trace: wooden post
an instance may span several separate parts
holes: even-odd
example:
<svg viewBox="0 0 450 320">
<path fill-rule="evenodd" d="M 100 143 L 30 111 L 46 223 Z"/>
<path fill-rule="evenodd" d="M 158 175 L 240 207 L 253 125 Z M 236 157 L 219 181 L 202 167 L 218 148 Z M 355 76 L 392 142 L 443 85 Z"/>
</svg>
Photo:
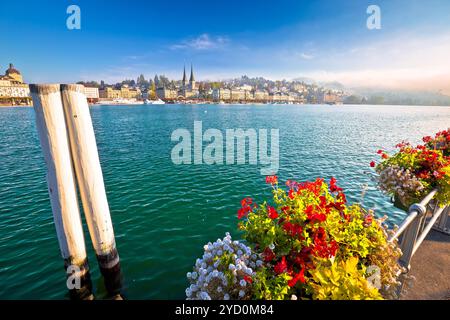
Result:
<svg viewBox="0 0 450 320">
<path fill-rule="evenodd" d="M 73 160 L 84 211 L 90 234 L 101 272 L 104 277 L 105 286 L 110 296 L 117 296 L 120 292 L 122 283 L 119 256 L 116 247 L 114 233 L 99 158 L 95 136 L 87 100 L 82 85 L 69 84 L 61 86 L 62 99 L 72 153 Z"/>
<path fill-rule="evenodd" d="M 37 129 L 47 168 L 47 178 L 48 188 L 57 236 L 66 271 L 74 271 L 76 274 L 69 274 L 68 277 L 78 277 L 79 288 L 69 287 L 69 281 L 67 281 L 69 291 L 72 299 L 92 299 L 92 286 L 89 271 L 82 226 L 77 199 L 75 183 L 67 132 L 59 85 L 54 84 L 50 85 L 29 85 L 34 105 Z"/>
</svg>

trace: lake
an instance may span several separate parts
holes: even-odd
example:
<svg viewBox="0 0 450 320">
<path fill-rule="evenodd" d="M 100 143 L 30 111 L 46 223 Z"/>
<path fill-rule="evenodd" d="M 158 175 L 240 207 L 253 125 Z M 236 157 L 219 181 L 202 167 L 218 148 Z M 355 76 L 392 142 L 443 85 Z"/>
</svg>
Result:
<svg viewBox="0 0 450 320">
<path fill-rule="evenodd" d="M 370 161 L 378 160 L 377 149 L 392 151 L 397 143 L 405 139 L 415 143 L 421 142 L 421 137 L 450 127 L 450 107 L 368 106 L 267 105 L 142 105 L 138 106 L 94 106 L 91 110 L 113 223 L 124 276 L 126 296 L 131 299 L 183 299 L 187 281 L 185 275 L 203 251 L 203 244 L 223 236 L 228 231 L 239 240 L 236 213 L 242 198 L 249 196 L 261 202 L 272 194 L 260 172 L 261 165 L 175 165 L 171 159 L 171 150 L 177 144 L 170 139 L 173 131 L 182 127 L 193 133 L 194 121 L 202 121 L 203 129 L 213 128 L 223 131 L 230 128 L 279 129 L 279 180 L 283 183 L 288 179 L 304 180 L 335 176 L 351 202 L 362 201 L 365 207 L 374 209 L 378 216 L 388 215 L 390 225 L 400 222 L 406 214 L 394 208 L 389 198 L 378 191 L 371 175 Z M 68 299 L 62 258 L 60 256 L 45 179 L 46 170 L 35 126 L 34 112 L 32 108 L 0 108 L 0 299 Z M 87 229 L 84 225 L 93 283 L 100 297 L 104 290 Z M 362 189 L 367 184 L 365 198 L 361 198 Z"/>
</svg>

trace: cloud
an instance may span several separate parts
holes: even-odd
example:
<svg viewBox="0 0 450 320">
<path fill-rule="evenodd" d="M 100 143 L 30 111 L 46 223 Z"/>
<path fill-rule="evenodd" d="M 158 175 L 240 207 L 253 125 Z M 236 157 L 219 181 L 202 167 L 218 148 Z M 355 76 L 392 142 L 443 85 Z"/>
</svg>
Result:
<svg viewBox="0 0 450 320">
<path fill-rule="evenodd" d="M 310 54 L 302 53 L 301 54 L 300 52 L 299 57 L 305 60 L 310 60 L 314 59 L 314 56 Z"/>
<path fill-rule="evenodd" d="M 213 37 L 206 33 L 194 38 L 183 40 L 182 42 L 171 45 L 170 48 L 172 50 L 189 49 L 194 50 L 212 50 L 221 48 L 225 46 L 229 41 L 228 37 L 219 36 Z"/>
</svg>

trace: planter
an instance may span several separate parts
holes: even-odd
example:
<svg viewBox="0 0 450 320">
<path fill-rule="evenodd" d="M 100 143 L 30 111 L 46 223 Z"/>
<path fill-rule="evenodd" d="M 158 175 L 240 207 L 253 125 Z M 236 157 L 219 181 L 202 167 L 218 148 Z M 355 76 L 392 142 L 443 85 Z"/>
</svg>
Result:
<svg viewBox="0 0 450 320">
<path fill-rule="evenodd" d="M 395 207 L 401 210 L 408 212 L 409 210 L 409 206 L 404 205 L 398 196 L 399 195 L 394 195 L 392 199 L 392 201 Z"/>
</svg>

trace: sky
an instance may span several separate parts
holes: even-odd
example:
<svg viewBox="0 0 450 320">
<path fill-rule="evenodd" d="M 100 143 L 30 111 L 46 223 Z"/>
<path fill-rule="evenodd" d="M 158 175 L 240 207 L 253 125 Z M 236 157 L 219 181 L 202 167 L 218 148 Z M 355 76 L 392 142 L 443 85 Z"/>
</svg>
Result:
<svg viewBox="0 0 450 320">
<path fill-rule="evenodd" d="M 423 90 L 450 94 L 450 1 L 446 0 L 328 0 L 303 1 L 299 0 L 253 1 L 237 0 L 179 1 L 126 1 L 43 0 L 39 1 L 0 1 L 0 67 L 1 73 L 11 61 L 21 71 L 27 83 L 103 80 L 109 83 L 138 77 L 141 73 L 148 78 L 160 73 L 175 79 L 181 79 L 184 64 L 188 69 L 192 62 L 198 80 L 222 80 L 243 75 L 280 79 L 310 78 L 325 82 L 338 81 L 349 87 L 367 87 Z M 81 11 L 81 30 L 69 30 L 66 25 L 68 5 L 78 5 Z M 366 12 L 369 5 L 378 5 L 381 11 L 381 29 L 368 30 L 366 22 L 370 15 Z"/>
</svg>

